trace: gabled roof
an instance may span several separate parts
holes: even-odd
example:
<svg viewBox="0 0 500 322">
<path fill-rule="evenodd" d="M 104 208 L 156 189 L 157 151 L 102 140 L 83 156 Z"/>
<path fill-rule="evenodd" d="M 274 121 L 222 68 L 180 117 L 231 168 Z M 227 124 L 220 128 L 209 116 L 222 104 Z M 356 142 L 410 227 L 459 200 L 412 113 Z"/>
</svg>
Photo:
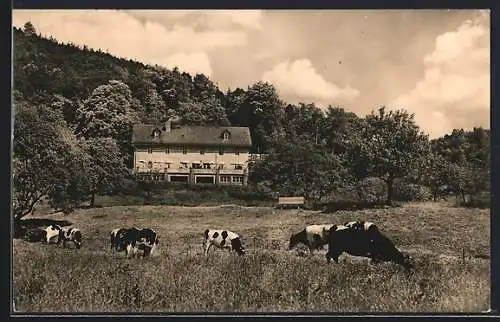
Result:
<svg viewBox="0 0 500 322">
<path fill-rule="evenodd" d="M 183 126 L 179 128 L 174 128 L 168 133 L 159 126 L 150 124 L 137 124 L 133 126 L 132 141 L 133 145 L 163 144 L 176 145 L 187 145 L 226 146 L 251 147 L 251 142 L 250 131 L 248 127 L 221 127 L 199 126 Z M 162 131 L 157 139 L 153 137 L 153 131 L 156 129 Z M 224 131 L 228 131 L 230 135 L 227 141 L 222 140 Z"/>
</svg>

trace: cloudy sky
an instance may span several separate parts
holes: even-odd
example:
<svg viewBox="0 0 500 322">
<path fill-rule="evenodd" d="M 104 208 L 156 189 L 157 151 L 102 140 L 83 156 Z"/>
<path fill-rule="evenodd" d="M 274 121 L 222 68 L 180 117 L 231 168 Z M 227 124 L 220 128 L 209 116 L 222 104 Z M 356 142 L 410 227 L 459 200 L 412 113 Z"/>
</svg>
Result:
<svg viewBox="0 0 500 322">
<path fill-rule="evenodd" d="M 20 27 L 30 20 L 42 35 L 51 35 L 61 42 L 71 42 L 105 50 L 116 56 L 133 59 L 146 63 L 179 68 L 193 74 L 205 73 L 224 90 L 228 88 L 246 87 L 260 80 L 274 83 L 281 97 L 288 103 L 313 102 L 322 107 L 339 106 L 363 116 L 382 105 L 392 108 L 404 108 L 413 113 L 422 130 L 434 137 L 450 132 L 454 128 L 489 127 L 490 91 L 490 32 L 488 11 L 456 10 L 240 10 L 225 11 L 217 10 L 191 11 L 181 10 L 13 10 L 13 24 Z"/>
</svg>

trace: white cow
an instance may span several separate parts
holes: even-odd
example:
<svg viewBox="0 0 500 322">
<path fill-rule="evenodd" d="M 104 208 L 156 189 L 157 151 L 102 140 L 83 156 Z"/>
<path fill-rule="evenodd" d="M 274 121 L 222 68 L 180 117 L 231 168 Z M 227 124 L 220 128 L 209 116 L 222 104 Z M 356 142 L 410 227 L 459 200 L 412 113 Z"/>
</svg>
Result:
<svg viewBox="0 0 500 322">
<path fill-rule="evenodd" d="M 58 225 L 51 225 L 47 227 L 43 230 L 46 232 L 45 239 L 46 237 L 46 243 L 49 244 L 50 240 L 55 237 L 58 236 L 59 236 L 59 232 L 61 231 L 61 227 Z"/>
<path fill-rule="evenodd" d="M 219 248 L 223 249 L 225 248 L 230 250 L 228 251 L 233 251 L 237 252 L 240 256 L 245 254 L 245 250 L 242 244 L 240 236 L 237 234 L 228 230 L 224 230 L 206 229 L 204 233 L 204 243 L 205 255 L 208 255 L 208 252 L 211 246 L 214 245 Z"/>
</svg>

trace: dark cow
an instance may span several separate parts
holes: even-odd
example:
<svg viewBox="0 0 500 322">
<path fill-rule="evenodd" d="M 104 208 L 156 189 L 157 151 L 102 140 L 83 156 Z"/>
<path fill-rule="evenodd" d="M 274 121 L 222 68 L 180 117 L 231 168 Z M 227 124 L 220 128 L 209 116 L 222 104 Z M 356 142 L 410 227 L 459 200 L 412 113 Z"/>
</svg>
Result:
<svg viewBox="0 0 500 322">
<path fill-rule="evenodd" d="M 288 249 L 290 250 L 294 248 L 297 244 L 301 243 L 305 245 L 309 248 L 310 252 L 321 249 L 328 243 L 327 238 L 327 231 L 336 225 L 330 224 L 322 224 L 320 225 L 309 225 L 299 232 L 291 235 Z"/>
<path fill-rule="evenodd" d="M 135 256 L 139 250 L 143 250 L 143 257 L 146 257 L 153 253 L 155 249 L 159 242 L 159 236 L 157 232 L 149 228 L 139 229 L 134 227 L 132 228 L 124 229 L 120 229 L 117 233 L 117 238 L 119 239 L 117 243 L 118 250 L 126 249 L 126 256 L 129 257 L 130 255 Z"/>
<path fill-rule="evenodd" d="M 67 242 L 73 242 L 76 248 L 80 249 L 82 245 L 82 234 L 80 230 L 76 228 L 63 227 L 59 232 L 59 238 L 57 244 L 59 245 L 62 241 L 62 246 L 65 247 Z"/>
<path fill-rule="evenodd" d="M 39 228 L 32 228 L 27 230 L 23 238 L 25 240 L 31 242 L 38 242 L 45 241 L 46 239 L 46 230 Z"/>
<path fill-rule="evenodd" d="M 241 237 L 237 234 L 228 230 L 222 230 L 206 229 L 204 232 L 204 241 L 203 246 L 205 255 L 208 255 L 208 252 L 211 246 L 214 245 L 219 248 L 224 249 L 224 248 L 229 249 L 230 252 L 233 251 L 237 252 L 240 256 L 245 254 L 245 250 L 242 244 Z"/>
<path fill-rule="evenodd" d="M 337 263 L 339 255 L 343 252 L 356 256 L 361 256 L 371 258 L 372 263 L 385 262 L 390 261 L 403 266 L 406 270 L 413 268 L 410 256 L 402 254 L 395 246 L 391 240 L 379 232 L 378 234 L 368 233 L 367 231 L 354 228 L 345 227 L 338 229 L 330 229 L 327 234 L 328 244 L 328 250 L 326 257 L 328 264 L 332 258 Z"/>
</svg>

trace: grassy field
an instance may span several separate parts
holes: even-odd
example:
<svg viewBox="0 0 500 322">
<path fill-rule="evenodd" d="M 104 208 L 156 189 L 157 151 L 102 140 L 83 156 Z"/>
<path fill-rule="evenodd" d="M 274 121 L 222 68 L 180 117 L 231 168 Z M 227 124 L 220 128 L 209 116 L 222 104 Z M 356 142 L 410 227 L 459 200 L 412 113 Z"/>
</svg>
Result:
<svg viewBox="0 0 500 322">
<path fill-rule="evenodd" d="M 490 302 L 489 237 L 489 209 L 457 208 L 444 203 L 412 203 L 396 208 L 343 211 L 327 214 L 315 212 L 232 206 L 204 207 L 144 206 L 120 206 L 91 209 L 81 209 L 70 215 L 44 213 L 40 210 L 27 219 L 67 220 L 84 232 L 84 244 L 80 250 L 64 248 L 14 239 L 14 300 L 18 312 L 200 312 L 281 312 L 285 311 L 342 312 L 475 312 L 487 310 Z M 356 219 L 372 221 L 403 250 L 415 257 L 416 269 L 411 275 L 393 264 L 369 265 L 366 259 L 343 255 L 340 263 L 327 265 L 323 251 L 313 254 L 286 250 L 290 234 L 312 223 L 338 223 Z M 111 251 L 109 245 L 109 230 L 124 226 L 151 227 L 160 233 L 160 242 L 157 253 L 146 259 L 125 259 L 125 254 Z M 242 258 L 213 247 L 207 260 L 202 254 L 203 231 L 207 228 L 223 228 L 241 233 L 248 254 Z"/>
</svg>

